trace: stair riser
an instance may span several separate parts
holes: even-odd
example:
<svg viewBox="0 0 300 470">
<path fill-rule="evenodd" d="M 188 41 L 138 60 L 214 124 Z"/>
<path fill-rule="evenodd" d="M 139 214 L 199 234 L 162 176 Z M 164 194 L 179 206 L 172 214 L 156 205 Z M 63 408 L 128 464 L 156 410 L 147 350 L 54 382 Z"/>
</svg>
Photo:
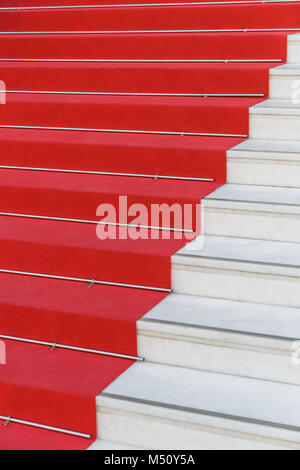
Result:
<svg viewBox="0 0 300 470">
<path fill-rule="evenodd" d="M 286 115 L 274 115 L 266 114 L 260 113 L 262 114 L 250 114 L 250 130 L 249 134 L 250 138 L 267 140 L 268 139 L 291 140 L 296 141 L 300 141 L 300 116 Z"/>
<path fill-rule="evenodd" d="M 227 153 L 227 183 L 237 184 L 271 186 L 300 188 L 300 156 L 295 153 L 293 161 L 293 154 L 285 160 L 283 155 L 283 160 L 278 159 L 278 154 L 274 155 L 274 160 L 272 157 L 264 158 L 264 152 L 258 153 L 252 156 L 252 152 L 242 152 L 235 151 Z"/>
<path fill-rule="evenodd" d="M 175 293 L 195 295 L 224 299 L 254 302 L 260 303 L 296 307 L 300 307 L 300 300 L 299 281 L 300 273 L 295 277 L 279 276 L 246 271 L 234 270 L 234 262 L 231 269 L 224 268 L 222 269 L 216 269 L 205 266 L 193 266 L 178 264 L 173 258 L 172 269 L 172 286 Z"/>
<path fill-rule="evenodd" d="M 260 436 L 246 434 L 222 429 L 218 426 L 224 426 L 224 420 L 197 416 L 190 421 L 192 414 L 188 413 L 175 412 L 147 405 L 136 404 L 131 401 L 124 411 L 122 401 L 115 400 L 115 406 L 107 407 L 104 400 L 102 406 L 97 406 L 97 413 L 98 429 L 100 433 L 100 439 L 111 440 L 152 449 L 166 449 L 183 450 L 187 449 L 216 450 L 232 449 L 237 450 L 281 450 L 286 449 L 290 446 L 297 448 L 297 444 L 289 443 L 273 439 L 265 439 Z M 203 423 L 193 423 L 195 419 Z"/>
<path fill-rule="evenodd" d="M 288 39 L 287 56 L 287 62 L 293 64 L 299 64 L 300 50 L 300 43 L 299 36 L 300 35 L 297 34 L 293 35 L 289 35 Z"/>
<path fill-rule="evenodd" d="M 147 324 L 141 323 L 138 328 L 138 351 L 140 356 L 151 362 L 208 371 L 274 381 L 300 385 L 299 366 L 294 365 L 291 360 L 292 349 L 283 351 L 257 347 L 256 349 L 251 348 L 251 337 L 239 337 L 239 343 L 235 343 L 236 335 L 228 333 L 210 333 L 204 329 L 202 339 L 197 336 L 189 337 L 159 334 L 159 330 L 155 333 L 147 331 Z M 220 340 L 215 340 L 218 335 Z M 263 344 L 263 338 L 260 343 Z"/>
<path fill-rule="evenodd" d="M 300 214 L 293 212 L 293 208 L 290 208 L 290 213 L 283 205 L 283 212 L 278 207 L 278 212 L 272 212 L 238 208 L 234 209 L 232 204 L 230 208 L 226 208 L 226 204 L 213 207 L 213 204 L 208 205 L 206 202 L 205 209 L 205 215 L 204 234 L 209 235 L 224 236 L 246 238 L 259 239 L 272 241 L 293 242 L 300 243 Z"/>
<path fill-rule="evenodd" d="M 297 82 L 299 83 L 300 79 L 300 75 L 296 75 L 284 76 L 274 74 L 270 76 L 270 85 L 269 98 L 274 99 L 280 99 L 291 100 L 295 96 L 299 101 L 299 92 L 295 93 L 295 86 L 297 86 Z M 298 88 L 299 90 L 299 85 Z"/>
</svg>

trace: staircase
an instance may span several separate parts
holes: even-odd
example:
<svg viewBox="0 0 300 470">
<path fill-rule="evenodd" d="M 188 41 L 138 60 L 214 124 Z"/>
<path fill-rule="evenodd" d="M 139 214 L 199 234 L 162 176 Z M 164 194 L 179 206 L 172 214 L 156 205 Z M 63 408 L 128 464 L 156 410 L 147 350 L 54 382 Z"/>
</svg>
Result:
<svg viewBox="0 0 300 470">
<path fill-rule="evenodd" d="M 204 199 L 204 245 L 202 249 L 184 248 L 172 257 L 172 293 L 138 322 L 138 351 L 148 360 L 147 364 L 136 364 L 105 390 L 97 399 L 98 417 L 102 425 L 101 438 L 152 448 L 272 450 L 299 449 L 300 443 L 299 387 L 300 383 L 299 365 L 292 360 L 300 333 L 299 313 L 300 239 L 299 221 L 300 199 L 298 174 L 300 149 L 298 128 L 300 104 L 292 101 L 293 83 L 300 78 L 299 52 L 300 36 L 296 34 L 288 37 L 288 63 L 270 70 L 270 99 L 250 108 L 250 132 L 249 139 L 227 151 L 227 184 Z"/>
<path fill-rule="evenodd" d="M 292 360 L 294 343 L 300 336 L 299 166 L 299 105 L 292 100 L 291 87 L 300 75 L 300 35 L 291 33 L 299 30 L 299 2 L 160 5 L 130 6 L 95 1 L 49 1 L 48 9 L 42 1 L 2 1 L 0 13 L 0 78 L 6 86 L 7 105 L 0 105 L 0 217 L 0 335 L 7 347 L 7 365 L 0 365 L 0 449 L 8 449 L 236 449 L 300 449 L 299 370 Z M 127 195 L 129 204 L 198 204 L 201 199 L 204 222 L 200 237 L 189 245 L 173 236 L 169 238 L 100 240 L 96 237 L 97 207 L 102 203 L 117 205 L 119 195 Z M 171 231 L 178 228 L 159 226 L 159 231 Z"/>
</svg>

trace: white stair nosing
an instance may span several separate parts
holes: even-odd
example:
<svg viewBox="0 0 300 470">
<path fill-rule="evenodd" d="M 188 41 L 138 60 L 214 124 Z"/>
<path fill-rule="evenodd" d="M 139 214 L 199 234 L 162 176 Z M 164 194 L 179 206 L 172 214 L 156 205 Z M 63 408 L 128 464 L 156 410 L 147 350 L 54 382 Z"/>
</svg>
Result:
<svg viewBox="0 0 300 470">
<path fill-rule="evenodd" d="M 277 262 L 272 262 L 267 260 L 251 259 L 244 257 L 239 258 L 232 255 L 207 253 L 204 251 L 200 250 L 196 253 L 195 251 L 188 251 L 184 248 L 171 257 L 174 263 L 185 264 L 187 261 L 189 265 L 194 266 L 200 265 L 219 268 L 228 265 L 227 269 L 237 269 L 239 270 L 266 273 L 277 275 L 290 276 L 300 276 L 300 264 L 293 264 L 283 263 L 278 260 Z M 245 239 L 234 237 L 217 237 L 214 235 L 207 235 L 205 238 L 206 242 L 208 238 L 222 238 L 227 239 L 232 238 L 232 241 L 239 240 L 254 242 L 258 240 L 252 239 Z M 283 242 L 259 240 L 260 242 L 273 243 L 283 243 Z M 287 245 L 297 245 L 294 243 L 287 243 Z M 277 250 L 281 250 L 279 246 Z"/>
<path fill-rule="evenodd" d="M 134 397 L 124 395 L 120 395 L 112 393 L 102 392 L 101 396 L 105 398 L 109 398 L 116 399 L 124 401 L 129 401 L 133 403 L 138 403 L 138 404 L 154 406 L 163 408 L 167 408 L 171 410 L 180 411 L 201 415 L 209 417 L 218 418 L 257 425 L 265 426 L 273 428 L 291 431 L 298 432 L 300 433 L 300 426 L 292 426 L 274 422 L 255 419 L 244 417 L 246 416 L 233 415 L 220 412 L 211 411 L 204 409 L 186 407 L 163 402 L 158 402 L 150 400 L 141 399 Z"/>
<path fill-rule="evenodd" d="M 291 162 L 295 159 L 300 161 L 300 142 L 298 141 L 275 140 L 275 139 L 270 140 L 264 139 L 246 139 L 241 143 L 234 147 L 230 149 L 226 154 L 230 157 L 234 157 L 237 152 L 240 158 L 250 158 L 250 155 L 253 153 L 263 154 L 264 158 L 268 158 L 268 154 L 272 156 L 269 158 L 276 158 L 280 159 L 287 155 L 291 155 Z"/>
<path fill-rule="evenodd" d="M 115 423 L 123 424 L 129 431 L 121 439 L 129 443 L 136 431 L 136 426 L 142 426 L 147 436 L 143 436 L 139 431 L 140 440 L 147 439 L 153 448 L 157 448 L 156 438 L 158 429 L 161 445 L 169 445 L 174 437 L 162 432 L 162 429 L 178 428 L 182 439 L 179 445 L 183 448 L 192 445 L 196 448 L 218 445 L 218 435 L 223 437 L 227 443 L 237 444 L 236 439 L 241 439 L 238 445 L 255 446 L 273 445 L 288 448 L 300 448 L 300 430 L 297 413 L 298 407 L 295 402 L 299 400 L 299 386 L 273 382 L 198 370 L 186 369 L 178 367 L 146 363 L 142 369 L 135 364 L 112 384 L 96 399 L 98 418 L 102 424 L 102 434 L 111 435 L 113 429 L 120 432 Z M 209 441 L 204 443 L 199 438 L 203 432 L 208 433 Z M 264 401 L 268 395 L 268 402 Z"/>
<path fill-rule="evenodd" d="M 105 436 L 114 436 L 118 432 L 118 437 L 125 443 L 139 442 L 141 446 L 150 443 L 152 449 L 164 449 L 213 450 L 278 450 L 299 449 L 299 435 L 296 431 L 280 430 L 275 428 L 265 427 L 259 424 L 244 423 L 233 420 L 218 418 L 211 416 L 197 415 L 183 411 L 141 404 L 114 398 L 102 397 L 97 406 L 97 414 L 98 424 L 102 423 L 102 431 Z"/>
<path fill-rule="evenodd" d="M 296 341 L 300 339 L 300 338 L 295 335 L 290 337 L 280 336 L 275 336 L 271 334 L 266 334 L 254 332 L 235 329 L 228 329 L 220 327 L 215 326 L 201 325 L 197 325 L 188 323 L 172 321 L 161 320 L 157 319 L 152 319 L 143 317 L 140 321 L 139 319 L 138 329 L 141 331 L 145 328 L 147 328 L 147 324 L 160 324 L 168 326 L 181 327 L 190 329 L 205 330 L 215 332 L 227 333 L 246 337 L 249 336 L 255 338 L 260 338 L 269 340 L 274 341 L 281 341 L 290 344 L 291 341 Z M 290 352 L 290 347 L 285 349 Z M 300 316 L 300 310 L 299 313 Z"/>
<path fill-rule="evenodd" d="M 172 287 L 174 293 L 257 303 L 279 305 L 300 308 L 300 294 L 299 287 L 300 273 L 299 258 L 300 254 L 299 243 L 259 240 L 255 239 L 224 236 L 207 235 L 198 238 L 172 256 Z"/>
<path fill-rule="evenodd" d="M 87 449 L 88 451 L 109 450 L 127 451 L 128 450 L 145 450 L 139 447 L 130 446 L 125 444 L 109 441 L 105 441 L 100 439 L 96 439 L 96 441 Z"/>
<path fill-rule="evenodd" d="M 215 203 L 219 204 L 223 203 L 228 205 L 238 203 L 242 205 L 264 206 L 264 208 L 268 208 L 275 211 L 277 207 L 282 209 L 286 208 L 291 210 L 293 209 L 300 208 L 300 189 L 274 187 L 274 188 L 251 185 L 240 185 L 227 183 L 216 190 L 212 193 L 205 197 L 205 206 L 211 207 Z"/>
<path fill-rule="evenodd" d="M 291 358 L 300 337 L 300 324 L 299 319 L 300 309 L 294 309 L 274 306 L 208 298 L 187 295 L 171 294 L 149 312 L 137 322 L 138 346 L 139 353 L 148 361 L 156 363 L 229 374 L 300 385 L 300 378 L 298 370 Z"/>
<path fill-rule="evenodd" d="M 249 108 L 250 115 L 262 115 L 266 114 L 275 116 L 280 115 L 296 116 L 300 115 L 300 104 L 288 99 L 268 99 Z"/>
<path fill-rule="evenodd" d="M 276 76 L 284 77 L 287 76 L 296 75 L 296 76 L 300 75 L 300 63 L 298 64 L 293 64 L 287 63 L 270 69 L 269 73 L 271 77 Z"/>
<path fill-rule="evenodd" d="M 237 237 L 205 236 L 204 245 L 201 249 L 197 248 L 197 240 L 192 241 L 189 245 L 182 248 L 172 258 L 189 257 L 192 259 L 213 259 L 252 265 L 282 267 L 296 269 L 300 269 L 300 252 L 298 244 L 285 242 L 259 240 L 255 239 L 245 239 Z M 284 252 L 284 259 L 280 258 Z"/>
<path fill-rule="evenodd" d="M 265 140 L 249 139 L 244 141 L 240 144 L 227 151 L 227 182 L 231 184 L 261 186 L 269 187 L 300 188 L 300 143 L 296 141 L 280 140 Z"/>
</svg>

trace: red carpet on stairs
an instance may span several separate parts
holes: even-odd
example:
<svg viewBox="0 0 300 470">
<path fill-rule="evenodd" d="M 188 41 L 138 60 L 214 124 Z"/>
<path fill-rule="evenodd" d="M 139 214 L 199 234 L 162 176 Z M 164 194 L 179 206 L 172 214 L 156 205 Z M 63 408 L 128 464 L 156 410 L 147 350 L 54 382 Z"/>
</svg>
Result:
<svg viewBox="0 0 300 470">
<path fill-rule="evenodd" d="M 241 142 L 249 134 L 249 107 L 267 98 L 269 69 L 286 61 L 288 32 L 269 30 L 299 28 L 300 3 L 239 4 L 128 6 L 132 1 L 102 0 L 9 0 L 0 3 L 0 79 L 6 90 L 6 104 L 0 105 L 0 341 L 0 449 L 60 449 L 87 449 L 101 432 L 101 418 L 97 425 L 95 397 L 138 359 L 136 321 L 164 299 L 171 288 L 171 256 L 188 241 L 177 237 L 179 226 L 175 215 L 167 223 L 160 217 L 154 229 L 150 221 L 141 229 L 133 229 L 138 212 L 129 214 L 124 226 L 109 226 L 116 239 L 97 238 L 98 205 L 109 204 L 118 210 L 121 197 L 127 197 L 128 208 L 135 203 L 150 213 L 154 205 L 191 205 L 193 217 L 191 229 L 199 233 L 195 218 L 200 200 L 226 182 L 226 151 Z M 124 222 L 119 216 L 115 224 Z M 165 3 L 144 1 L 135 3 Z"/>
</svg>

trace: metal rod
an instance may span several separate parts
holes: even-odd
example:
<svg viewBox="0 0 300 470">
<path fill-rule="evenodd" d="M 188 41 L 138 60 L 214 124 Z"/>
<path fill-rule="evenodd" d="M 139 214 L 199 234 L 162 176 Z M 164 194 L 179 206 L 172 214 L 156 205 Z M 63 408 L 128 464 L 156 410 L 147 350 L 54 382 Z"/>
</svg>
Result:
<svg viewBox="0 0 300 470">
<path fill-rule="evenodd" d="M 146 286 L 130 284 L 122 283 L 117 282 L 103 281 L 92 279 L 80 278 L 64 276 L 37 273 L 18 271 L 16 270 L 0 269 L 0 273 L 12 274 L 21 275 L 25 275 L 33 277 L 47 278 L 51 279 L 64 280 L 78 282 L 82 282 L 92 284 L 105 285 L 118 287 L 133 288 L 144 290 L 163 292 L 171 293 L 172 289 L 157 287 Z"/>
<path fill-rule="evenodd" d="M 100 63 L 282 63 L 282 59 L 215 59 L 64 59 L 50 58 L 46 59 L 38 58 L 0 58 L 0 62 L 67 62 Z"/>
<path fill-rule="evenodd" d="M 33 171 L 58 172 L 66 173 L 85 174 L 97 175 L 112 176 L 129 177 L 146 178 L 160 180 L 158 179 L 175 180 L 181 180 L 207 182 L 213 182 L 216 180 L 213 178 L 202 178 L 192 177 L 168 176 L 149 174 L 122 173 L 116 172 L 92 171 L 77 170 L 63 169 L 54 169 L 34 167 L 25 167 L 4 165 L 0 165 L 0 169 L 26 170 Z"/>
<path fill-rule="evenodd" d="M 68 34 L 72 35 L 79 34 L 156 34 L 195 33 L 207 33 L 246 32 L 270 32 L 293 31 L 299 31 L 300 29 L 299 27 L 297 28 L 249 28 L 227 29 L 202 29 L 170 30 L 105 30 L 71 31 L 18 31 L 0 31 L 0 35 L 43 35 L 41 34 L 50 35 L 60 34 L 64 35 Z"/>
<path fill-rule="evenodd" d="M 87 439 L 91 439 L 92 435 L 74 431 L 72 431 L 61 428 L 51 426 L 37 423 L 20 419 L 12 417 L 0 415 L 0 420 L 18 424 L 28 425 L 28 426 L 42 429 L 57 432 Z"/>
<path fill-rule="evenodd" d="M 195 233 L 193 230 L 180 228 L 164 227 L 144 225 L 109 222 L 95 221 L 83 219 L 60 218 L 58 217 L 45 216 L 29 214 L 9 213 L 4 212 L 0 212 L 0 216 L 14 217 L 21 218 L 33 219 L 44 220 L 65 222 L 80 223 L 97 225 L 134 228 L 154 230 L 165 231 L 177 232 L 184 233 Z"/>
<path fill-rule="evenodd" d="M 50 347 L 55 346 L 55 349 L 61 349 L 72 350 L 80 352 L 89 353 L 106 356 L 126 359 L 144 362 L 145 359 L 140 357 L 135 356 L 116 353 L 99 350 L 92 349 L 73 346 L 56 343 L 36 340 L 0 334 L 0 338 L 10 340 L 26 343 L 34 344 L 44 346 L 48 346 Z"/>
<path fill-rule="evenodd" d="M 148 93 L 138 92 L 134 93 L 122 92 L 92 92 L 70 91 L 53 91 L 19 90 L 5 90 L 5 93 L 28 94 L 48 94 L 71 95 L 84 95 L 125 96 L 150 96 L 185 97 L 263 97 L 266 95 L 263 93 L 200 93 Z"/>
<path fill-rule="evenodd" d="M 96 132 L 119 133 L 147 134 L 162 135 L 168 135 L 191 136 L 196 136 L 219 137 L 234 137 L 247 138 L 249 135 L 233 134 L 228 134 L 206 133 L 189 132 L 163 131 L 156 131 L 134 130 L 128 130 L 106 129 L 84 128 L 74 128 L 62 127 L 42 126 L 8 125 L 0 125 L 0 128 L 26 129 L 49 130 L 77 131 Z"/>
<path fill-rule="evenodd" d="M 180 6 L 216 5 L 255 4 L 290 3 L 298 3 L 300 0 L 256 0 L 230 1 L 225 1 L 199 2 L 164 3 L 136 4 L 131 4 L 93 5 L 66 5 L 46 6 L 12 7 L 1 7 L 0 10 L 33 10 L 58 9 L 99 8 L 118 8 L 122 7 L 126 8 L 131 7 L 143 7 Z"/>
</svg>

